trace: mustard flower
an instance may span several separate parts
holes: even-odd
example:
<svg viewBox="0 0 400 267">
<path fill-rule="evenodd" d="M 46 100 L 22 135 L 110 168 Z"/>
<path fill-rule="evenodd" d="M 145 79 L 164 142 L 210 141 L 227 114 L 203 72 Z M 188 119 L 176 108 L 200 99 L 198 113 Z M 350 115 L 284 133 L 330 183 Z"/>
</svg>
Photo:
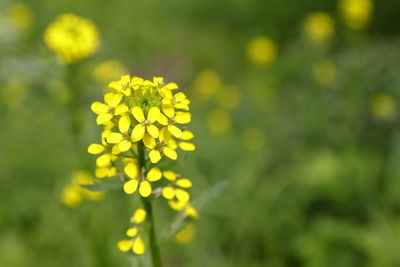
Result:
<svg viewBox="0 0 400 267">
<path fill-rule="evenodd" d="M 44 36 L 44 40 L 46 44 L 58 57 L 63 62 L 69 64 L 74 63 L 91 56 L 96 52 L 99 44 L 98 32 L 96 26 L 89 20 L 71 13 L 67 13 L 59 16 L 56 20 L 49 25 L 45 31 Z"/>
<path fill-rule="evenodd" d="M 166 83 L 162 77 L 155 77 L 151 80 L 146 80 L 136 76 L 124 75 L 119 80 L 110 82 L 109 87 L 114 91 L 105 94 L 103 102 L 94 102 L 91 106 L 92 111 L 97 115 L 96 123 L 104 127 L 101 137 L 101 142 L 89 145 L 88 152 L 94 155 L 99 155 L 96 161 L 96 177 L 101 178 L 116 176 L 121 177 L 123 192 L 129 195 L 138 194 L 144 205 L 144 209 L 138 209 L 131 219 L 132 226 L 127 230 L 126 235 L 130 238 L 119 241 L 117 245 L 121 251 L 131 251 L 135 254 L 145 254 L 145 243 L 140 236 L 140 224 L 144 221 L 148 221 L 150 225 L 154 225 L 151 209 L 151 202 L 157 199 L 164 199 L 172 209 L 182 213 L 187 217 L 196 218 L 198 215 L 196 210 L 191 204 L 189 190 L 192 186 L 192 182 L 187 178 L 183 178 L 171 170 L 165 170 L 155 164 L 163 160 L 178 160 L 178 148 L 184 151 L 192 151 L 197 148 L 191 141 L 195 135 L 185 127 L 191 122 L 190 101 L 183 92 L 173 93 L 180 88 L 174 82 Z M 152 257 L 156 267 L 159 260 L 158 253 L 154 245 L 155 235 L 154 229 L 149 231 L 149 240 Z"/>
</svg>

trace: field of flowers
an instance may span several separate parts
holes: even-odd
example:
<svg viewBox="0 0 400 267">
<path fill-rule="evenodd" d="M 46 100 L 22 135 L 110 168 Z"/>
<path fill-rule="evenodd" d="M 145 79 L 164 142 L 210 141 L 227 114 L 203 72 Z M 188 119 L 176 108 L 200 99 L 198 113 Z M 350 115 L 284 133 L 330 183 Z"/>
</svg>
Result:
<svg viewBox="0 0 400 267">
<path fill-rule="evenodd" d="M 400 31 L 397 24 L 400 2 L 393 0 L 304 0 L 300 1 L 278 0 L 163 1 L 41 0 L 31 1 L 1 0 L 0 8 L 0 267 L 13 267 L 203 266 L 230 267 L 234 266 L 307 267 L 400 267 Z"/>
</svg>

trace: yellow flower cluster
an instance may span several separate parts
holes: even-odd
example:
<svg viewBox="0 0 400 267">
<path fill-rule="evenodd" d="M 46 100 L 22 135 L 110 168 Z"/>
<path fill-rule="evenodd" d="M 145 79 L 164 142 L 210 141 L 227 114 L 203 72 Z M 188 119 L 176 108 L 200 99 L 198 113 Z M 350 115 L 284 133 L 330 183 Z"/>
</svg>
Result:
<svg viewBox="0 0 400 267">
<path fill-rule="evenodd" d="M 191 181 L 170 170 L 163 170 L 156 165 L 163 159 L 177 160 L 178 156 L 177 149 L 188 151 L 195 151 L 195 145 L 189 141 L 195 137 L 192 132 L 183 127 L 191 121 L 191 115 L 189 111 L 190 101 L 183 92 L 172 93 L 179 88 L 176 83 L 165 83 L 162 77 L 154 77 L 152 81 L 125 75 L 120 80 L 111 82 L 108 86 L 114 91 L 104 94 L 104 102 L 94 102 L 91 107 L 92 111 L 97 115 L 96 121 L 98 125 L 103 125 L 104 129 L 101 135 L 101 143 L 91 144 L 88 148 L 88 152 L 99 156 L 96 161 L 97 167 L 95 173 L 96 177 L 101 178 L 119 175 L 124 181 L 123 189 L 126 194 L 133 194 L 137 191 L 142 198 L 152 197 L 157 198 L 161 197 L 165 198 L 172 209 L 183 212 L 186 216 L 197 217 L 197 213 L 190 203 L 190 195 L 186 190 L 192 186 Z M 140 241 L 125 241 L 118 244 L 121 250 L 126 251 L 132 248 L 134 253 L 139 254 L 144 246 Z"/>
<path fill-rule="evenodd" d="M 323 43 L 331 39 L 334 33 L 335 27 L 333 18 L 329 14 L 322 12 L 316 12 L 308 15 L 305 19 L 303 29 L 306 38 L 312 42 L 318 44 Z"/>
<path fill-rule="evenodd" d="M 96 200 L 100 200 L 103 196 L 103 192 L 93 192 L 81 187 L 81 184 L 93 184 L 93 178 L 87 173 L 83 171 L 80 171 L 73 174 L 71 181 L 64 189 L 61 196 L 62 202 L 66 205 L 72 208 L 79 205 L 83 199 Z"/>
<path fill-rule="evenodd" d="M 247 47 L 247 52 L 248 60 L 254 65 L 260 67 L 274 62 L 277 56 L 277 51 L 278 49 L 276 43 L 271 39 L 265 36 L 257 36 L 250 40 Z"/>
<path fill-rule="evenodd" d="M 371 20 L 373 8 L 373 4 L 372 0 L 340 0 L 338 3 L 338 7 L 340 15 L 342 19 L 346 26 L 356 30 L 362 30 L 366 28 Z"/>
<path fill-rule="evenodd" d="M 61 15 L 53 22 L 48 26 L 44 34 L 44 41 L 51 50 L 56 53 L 60 60 L 65 63 L 74 63 L 88 57 L 92 56 L 97 50 L 99 42 L 98 32 L 96 26 L 89 20 L 70 13 Z"/>
<path fill-rule="evenodd" d="M 130 220 L 131 224 L 132 224 L 130 228 L 128 228 L 126 232 L 126 236 L 130 238 L 121 240 L 117 243 L 118 248 L 122 251 L 125 252 L 132 250 L 135 254 L 142 255 L 145 251 L 145 245 L 139 233 L 140 233 L 139 229 L 140 229 L 142 223 L 145 221 L 147 213 L 144 209 L 139 208 L 135 211 Z"/>
</svg>

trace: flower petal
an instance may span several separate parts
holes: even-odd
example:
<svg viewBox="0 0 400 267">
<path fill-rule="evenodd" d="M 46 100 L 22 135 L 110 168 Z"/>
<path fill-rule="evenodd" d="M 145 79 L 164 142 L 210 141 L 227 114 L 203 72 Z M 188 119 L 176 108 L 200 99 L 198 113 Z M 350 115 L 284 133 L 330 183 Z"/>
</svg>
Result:
<svg viewBox="0 0 400 267">
<path fill-rule="evenodd" d="M 176 151 L 168 147 L 164 147 L 163 150 L 164 155 L 173 160 L 176 160 L 177 159 L 177 155 Z"/>
<path fill-rule="evenodd" d="M 131 219 L 132 222 L 136 224 L 139 224 L 143 222 L 146 218 L 147 213 L 146 212 L 144 209 L 140 208 L 136 209 Z"/>
<path fill-rule="evenodd" d="M 133 180 L 130 180 L 126 182 L 125 183 L 123 188 L 125 193 L 129 194 L 133 194 L 137 189 L 138 185 L 138 181 L 135 179 L 131 179 Z"/>
<path fill-rule="evenodd" d="M 179 144 L 178 144 L 181 149 L 187 151 L 194 151 L 196 147 L 193 143 L 185 142 L 179 142 Z"/>
<path fill-rule="evenodd" d="M 163 114 L 161 112 L 157 120 L 161 125 L 168 125 L 168 118 Z"/>
<path fill-rule="evenodd" d="M 96 159 L 96 165 L 99 167 L 108 167 L 111 163 L 111 154 L 104 154 L 102 155 Z"/>
<path fill-rule="evenodd" d="M 180 124 L 185 124 L 190 122 L 191 120 L 191 114 L 188 112 L 177 112 L 175 116 L 175 121 Z"/>
<path fill-rule="evenodd" d="M 130 120 L 129 116 L 125 115 L 126 116 L 121 116 L 121 118 L 119 120 L 119 129 L 121 133 L 124 133 L 128 131 L 130 126 Z"/>
<path fill-rule="evenodd" d="M 156 140 L 148 134 L 145 134 L 143 138 L 143 141 L 146 147 L 152 149 L 156 146 Z"/>
<path fill-rule="evenodd" d="M 111 107 L 114 107 L 115 108 L 121 101 L 123 97 L 123 95 L 118 93 L 117 94 L 113 94 L 115 95 L 109 100 L 107 104 Z"/>
<path fill-rule="evenodd" d="M 189 179 L 185 178 L 181 178 L 182 179 L 178 179 L 176 182 L 176 186 L 177 185 L 183 188 L 188 188 L 192 187 L 192 183 Z"/>
<path fill-rule="evenodd" d="M 176 174 L 172 171 L 163 171 L 163 174 L 164 178 L 165 178 L 170 181 L 175 181 L 176 178 Z"/>
<path fill-rule="evenodd" d="M 185 140 L 189 140 L 194 138 L 194 134 L 190 131 L 188 130 L 184 130 L 182 133 L 182 137 L 181 135 L 180 139 Z"/>
<path fill-rule="evenodd" d="M 124 252 L 125 252 L 129 251 L 132 247 L 132 241 L 130 240 L 120 240 L 117 244 L 117 245 L 119 249 L 120 250 Z"/>
<path fill-rule="evenodd" d="M 133 178 L 137 178 L 138 173 L 138 169 L 136 164 L 132 162 L 130 163 L 129 163 L 124 167 L 124 171 L 126 175 L 130 178 L 135 179 Z"/>
<path fill-rule="evenodd" d="M 107 138 L 107 142 L 111 144 L 115 144 L 120 142 L 123 138 L 122 134 L 120 133 L 112 132 L 108 134 Z"/>
<path fill-rule="evenodd" d="M 151 185 L 148 181 L 144 180 L 140 183 L 139 190 L 139 192 L 142 197 L 147 197 L 151 195 L 152 189 Z"/>
<path fill-rule="evenodd" d="M 114 112 L 115 115 L 119 115 L 128 111 L 129 109 L 127 105 L 123 104 L 119 104 L 119 105 L 115 107 Z"/>
<path fill-rule="evenodd" d="M 156 163 L 160 161 L 161 159 L 161 155 L 159 151 L 157 150 L 151 150 L 149 154 L 150 159 L 151 163 L 155 164 Z"/>
<path fill-rule="evenodd" d="M 120 152 L 124 152 L 129 150 L 132 146 L 132 144 L 130 140 L 122 140 L 118 145 L 118 150 L 119 148 Z"/>
<path fill-rule="evenodd" d="M 96 123 L 99 125 L 107 122 L 111 120 L 113 116 L 112 114 L 108 113 L 103 113 L 99 115 L 98 115 L 96 119 Z"/>
<path fill-rule="evenodd" d="M 153 107 L 149 110 L 147 118 L 152 123 L 153 123 L 158 119 L 160 112 L 159 108 L 155 107 Z"/>
<path fill-rule="evenodd" d="M 145 250 L 145 246 L 144 243 L 140 237 L 138 237 L 133 241 L 132 250 L 134 253 L 139 255 L 144 254 Z"/>
<path fill-rule="evenodd" d="M 180 189 L 175 189 L 175 194 L 178 200 L 184 202 L 188 202 L 190 198 L 190 196 L 188 192 L 184 190 Z"/>
<path fill-rule="evenodd" d="M 150 170 L 147 174 L 147 178 L 148 180 L 154 182 L 152 181 L 157 181 L 161 179 L 162 175 L 162 174 L 160 169 L 155 167 L 156 168 L 151 168 Z"/>
<path fill-rule="evenodd" d="M 175 192 L 173 188 L 174 187 L 168 186 L 167 186 L 162 189 L 162 194 L 164 198 L 169 199 L 167 200 L 173 199 L 174 195 L 175 197 Z"/>
<path fill-rule="evenodd" d="M 96 155 L 94 154 L 97 154 L 101 153 L 105 150 L 104 146 L 103 146 L 99 144 L 93 144 L 89 145 L 88 149 L 88 153 Z"/>
<path fill-rule="evenodd" d="M 179 138 L 180 138 L 182 134 L 182 130 L 177 127 L 178 126 L 172 125 L 168 125 L 167 130 L 168 128 L 168 130 L 174 137 Z"/>
<path fill-rule="evenodd" d="M 136 106 L 132 108 L 131 112 L 135 119 L 140 123 L 141 123 L 145 120 L 143 110 L 138 106 Z"/>
<path fill-rule="evenodd" d="M 145 133 L 145 126 L 141 125 L 143 124 L 139 124 L 137 125 L 136 125 L 132 132 L 131 136 L 133 141 L 138 141 L 142 139 Z"/>
<path fill-rule="evenodd" d="M 91 110 L 95 113 L 97 114 L 106 113 L 109 109 L 109 108 L 106 104 L 99 102 L 94 102 L 91 106 Z"/>
<path fill-rule="evenodd" d="M 138 228 L 134 227 L 130 227 L 132 228 L 127 229 L 126 234 L 128 237 L 133 237 L 137 235 L 138 233 Z"/>
<path fill-rule="evenodd" d="M 154 138 L 158 138 L 159 134 L 159 129 L 154 125 L 150 125 L 146 127 L 148 133 Z"/>
</svg>

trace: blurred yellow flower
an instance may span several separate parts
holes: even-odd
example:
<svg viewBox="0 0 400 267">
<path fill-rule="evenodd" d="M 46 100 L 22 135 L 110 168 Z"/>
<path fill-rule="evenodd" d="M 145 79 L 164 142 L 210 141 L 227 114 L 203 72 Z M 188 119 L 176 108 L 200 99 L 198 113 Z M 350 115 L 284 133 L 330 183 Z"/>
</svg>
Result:
<svg viewBox="0 0 400 267">
<path fill-rule="evenodd" d="M 313 66 L 313 70 L 312 71 L 313 77 L 318 84 L 326 86 L 327 85 L 332 84 L 336 78 L 336 67 L 334 63 L 328 60 L 325 60 L 318 62 Z"/>
<path fill-rule="evenodd" d="M 218 91 L 221 87 L 221 81 L 219 76 L 215 71 L 211 70 L 204 70 L 198 74 L 194 81 L 193 87 L 196 92 L 201 96 L 205 98 L 209 97 Z"/>
<path fill-rule="evenodd" d="M 371 106 L 370 104 L 371 111 L 376 117 L 383 118 L 389 118 L 393 116 L 396 110 L 396 104 L 394 99 L 392 96 L 385 93 L 380 93 L 373 96 L 373 97 L 371 101 Z"/>
<path fill-rule="evenodd" d="M 247 52 L 248 60 L 254 65 L 259 66 L 263 66 L 270 63 L 274 62 L 277 56 L 277 47 L 274 41 L 269 38 L 265 36 L 257 36 L 250 40 L 247 47 Z"/>
<path fill-rule="evenodd" d="M 61 198 L 62 202 L 69 207 L 76 207 L 80 204 L 83 199 L 98 200 L 102 198 L 104 193 L 102 192 L 92 192 L 80 186 L 83 184 L 93 184 L 93 178 L 87 173 L 83 171 L 80 171 L 73 174 L 71 181 L 64 189 L 62 193 Z"/>
<path fill-rule="evenodd" d="M 10 8 L 9 13 L 10 20 L 13 25 L 17 28 L 24 30 L 28 28 L 32 25 L 33 19 L 33 14 L 32 10 L 29 6 L 25 4 L 19 3 L 20 4 L 15 4 Z"/>
<path fill-rule="evenodd" d="M 190 243 L 193 239 L 196 233 L 196 229 L 193 223 L 191 223 L 186 226 L 175 236 L 175 240 L 177 243 L 184 244 Z"/>
<path fill-rule="evenodd" d="M 246 148 L 254 151 L 259 150 L 263 148 L 265 144 L 265 134 L 261 129 L 255 128 L 249 128 L 244 132 L 243 139 L 243 143 Z"/>
<path fill-rule="evenodd" d="M 69 13 L 61 15 L 53 22 L 48 26 L 44 34 L 44 40 L 48 47 L 54 52 L 55 52 L 60 60 L 65 63 L 74 63 L 85 58 L 92 56 L 97 50 L 99 43 L 98 31 L 95 25 L 88 19 Z"/>
<path fill-rule="evenodd" d="M 122 76 L 123 74 L 127 72 L 127 69 L 120 61 L 116 60 L 107 60 L 97 65 L 94 69 L 92 73 L 92 76 L 94 80 L 100 83 L 105 83 L 110 80 L 114 80 L 118 77 Z"/>
<path fill-rule="evenodd" d="M 303 29 L 305 35 L 307 39 L 314 43 L 323 43 L 331 39 L 334 33 L 335 29 L 334 21 L 330 15 L 326 13 L 322 12 L 316 12 L 310 14 L 306 17 L 304 22 Z"/>
<path fill-rule="evenodd" d="M 366 28 L 371 20 L 373 8 L 373 4 L 372 0 L 339 0 L 338 7 L 339 13 L 345 25 L 353 29 L 358 30 L 362 30 Z"/>
<path fill-rule="evenodd" d="M 210 112 L 207 118 L 207 126 L 212 135 L 221 135 L 226 133 L 230 131 L 232 127 L 232 123 L 230 115 L 226 111 L 222 110 L 215 110 L 211 112 Z"/>
</svg>

